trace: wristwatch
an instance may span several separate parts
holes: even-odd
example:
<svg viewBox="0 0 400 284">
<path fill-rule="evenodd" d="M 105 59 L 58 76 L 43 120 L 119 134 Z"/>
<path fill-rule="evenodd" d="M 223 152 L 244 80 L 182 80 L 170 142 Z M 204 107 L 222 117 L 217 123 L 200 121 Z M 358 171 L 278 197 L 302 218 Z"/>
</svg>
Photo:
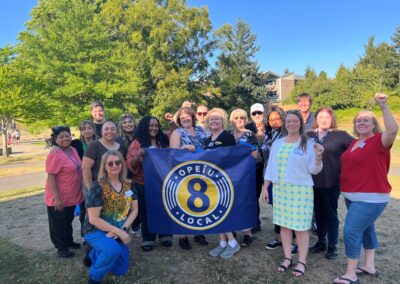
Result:
<svg viewBox="0 0 400 284">
<path fill-rule="evenodd" d="M 123 232 L 124 230 L 127 234 L 128 233 L 130 228 L 128 228 L 124 226 L 122 228 Z"/>
</svg>

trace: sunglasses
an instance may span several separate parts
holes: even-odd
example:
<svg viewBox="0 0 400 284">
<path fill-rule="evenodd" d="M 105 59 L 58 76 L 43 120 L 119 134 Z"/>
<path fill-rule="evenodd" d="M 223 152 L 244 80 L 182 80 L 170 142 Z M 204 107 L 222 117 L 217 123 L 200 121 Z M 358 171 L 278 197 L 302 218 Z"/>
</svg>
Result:
<svg viewBox="0 0 400 284">
<path fill-rule="evenodd" d="M 118 166 L 122 165 L 122 161 L 120 160 L 117 160 L 113 161 L 108 161 L 107 164 L 108 167 Z"/>
<path fill-rule="evenodd" d="M 245 117 L 234 117 L 234 120 L 240 120 L 238 119 L 242 120 L 245 120 L 247 118 Z"/>
<path fill-rule="evenodd" d="M 200 116 L 205 116 L 209 113 L 207 112 L 197 112 L 197 115 Z"/>
<path fill-rule="evenodd" d="M 251 113 L 252 116 L 261 115 L 264 113 L 260 111 L 255 111 Z"/>
</svg>

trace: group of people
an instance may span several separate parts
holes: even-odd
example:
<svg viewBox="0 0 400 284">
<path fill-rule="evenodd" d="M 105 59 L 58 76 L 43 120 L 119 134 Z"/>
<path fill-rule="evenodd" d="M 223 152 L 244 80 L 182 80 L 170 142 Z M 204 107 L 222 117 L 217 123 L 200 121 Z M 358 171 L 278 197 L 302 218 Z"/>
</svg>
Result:
<svg viewBox="0 0 400 284">
<path fill-rule="evenodd" d="M 141 247 L 144 252 L 153 250 L 157 236 L 162 246 L 172 247 L 172 236 L 149 231 L 146 204 L 143 159 L 148 148 L 174 148 L 192 152 L 242 144 L 251 147 L 251 155 L 256 161 L 256 174 L 257 226 L 244 231 L 242 241 L 237 241 L 235 232 L 220 233 L 218 246 L 208 252 L 212 257 L 230 258 L 242 248 L 252 245 L 253 234 L 261 230 L 259 198 L 273 205 L 273 221 L 277 238 L 266 244 L 267 250 L 283 246 L 283 261 L 277 268 L 277 272 L 286 272 L 292 264 L 292 256 L 298 252 L 298 259 L 292 274 L 297 278 L 305 274 L 308 252 L 319 253 L 327 250 L 326 259 L 338 258 L 337 246 L 339 221 L 337 211 L 340 192 L 344 195 L 348 210 L 344 227 L 344 243 L 348 265 L 345 273 L 334 280 L 334 283 L 359 283 L 358 274 L 377 276 L 374 257 L 378 242 L 373 224 L 383 211 L 390 197 L 391 188 L 387 179 L 390 160 L 390 149 L 397 135 L 398 126 L 389 109 L 386 94 L 375 94 L 375 100 L 381 109 L 386 130 L 381 131 L 375 115 L 369 111 L 360 111 L 354 119 L 354 138 L 346 132 L 338 129 L 334 111 L 329 107 L 322 107 L 314 113 L 310 112 L 312 99 L 306 92 L 298 96 L 298 110 L 285 111 L 275 105 L 267 113 L 261 103 L 253 104 L 250 109 L 251 122 L 246 111 L 242 109 L 234 109 L 228 117 L 226 110 L 199 105 L 195 112 L 190 102 L 185 102 L 175 114 L 165 114 L 171 128 L 162 132 L 160 121 L 154 116 L 144 116 L 138 124 L 131 114 L 122 115 L 118 123 L 105 119 L 104 105 L 95 102 L 91 106 L 92 120 L 84 120 L 79 127 L 81 135 L 79 139 L 72 140 L 69 126 L 52 127 L 52 139 L 54 144 L 46 160 L 47 180 L 45 198 L 48 214 L 51 239 L 60 257 L 71 257 L 75 255 L 70 249 L 80 248 L 80 244 L 72 240 L 72 223 L 75 205 L 80 204 L 81 232 L 85 240 L 87 249 L 84 264 L 89 267 L 89 283 L 99 283 L 108 272 L 118 275 L 127 273 L 129 265 L 129 230 L 140 227 L 142 239 Z M 309 235 L 314 214 L 317 226 L 318 242 L 309 248 Z M 192 248 L 188 236 L 179 236 L 179 246 L 186 251 Z M 204 235 L 194 235 L 194 241 L 205 247 L 209 243 Z M 364 266 L 358 267 L 362 245 L 366 256 Z"/>
</svg>

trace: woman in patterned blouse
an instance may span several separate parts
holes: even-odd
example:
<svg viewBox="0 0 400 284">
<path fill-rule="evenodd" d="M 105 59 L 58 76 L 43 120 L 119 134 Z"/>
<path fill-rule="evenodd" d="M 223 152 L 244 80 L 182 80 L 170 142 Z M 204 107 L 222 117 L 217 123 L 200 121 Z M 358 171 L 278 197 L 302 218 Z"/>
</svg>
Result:
<svg viewBox="0 0 400 284">
<path fill-rule="evenodd" d="M 262 163 L 262 158 L 260 154 L 260 149 L 257 138 L 256 134 L 245 128 L 248 118 L 246 111 L 242 109 L 236 109 L 231 112 L 230 117 L 230 121 L 233 127 L 233 134 L 237 144 L 239 145 L 243 145 L 251 147 L 252 149 L 251 155 L 255 158 L 258 163 Z M 241 243 L 241 247 L 247 247 L 252 243 L 253 239 L 251 229 L 249 229 L 244 231 L 245 234 Z M 255 197 L 258 204 L 258 197 L 255 193 Z"/>
<path fill-rule="evenodd" d="M 85 239 L 91 247 L 88 255 L 92 263 L 89 272 L 89 279 L 88 283 L 99 283 L 109 271 L 116 275 L 123 275 L 128 271 L 129 265 L 129 253 L 127 244 L 130 242 L 129 229 L 136 217 L 138 212 L 138 205 L 136 192 L 132 190 L 130 181 L 126 177 L 127 171 L 124 159 L 120 152 L 116 150 L 109 150 L 103 155 L 100 166 L 98 181 L 93 182 L 86 198 L 87 215 L 84 226 L 84 235 Z"/>
<path fill-rule="evenodd" d="M 200 126 L 196 126 L 195 116 L 195 112 L 191 108 L 187 107 L 181 107 L 175 115 L 176 121 L 176 125 L 179 127 L 173 131 L 170 138 L 170 148 L 184 149 L 192 152 L 196 151 L 200 151 L 204 149 L 205 143 L 207 136 L 205 130 Z M 179 239 L 179 245 L 182 249 L 187 250 L 191 250 L 192 248 L 190 244 L 187 236 L 181 236 Z M 204 246 L 208 244 L 204 235 L 195 235 L 194 240 L 199 244 Z"/>
</svg>

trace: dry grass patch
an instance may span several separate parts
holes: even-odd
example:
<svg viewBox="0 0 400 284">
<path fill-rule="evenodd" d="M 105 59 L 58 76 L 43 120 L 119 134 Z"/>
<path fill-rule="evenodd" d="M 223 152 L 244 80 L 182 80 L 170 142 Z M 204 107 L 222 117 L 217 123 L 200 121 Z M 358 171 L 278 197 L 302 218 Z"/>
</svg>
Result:
<svg viewBox="0 0 400 284">
<path fill-rule="evenodd" d="M 27 167 L 23 166 L 23 164 L 19 167 L 6 168 L 0 169 L 0 178 L 3 177 L 15 176 L 33 173 L 42 172 L 45 170 L 44 163 L 43 163 L 39 165 L 35 165 Z"/>
</svg>

